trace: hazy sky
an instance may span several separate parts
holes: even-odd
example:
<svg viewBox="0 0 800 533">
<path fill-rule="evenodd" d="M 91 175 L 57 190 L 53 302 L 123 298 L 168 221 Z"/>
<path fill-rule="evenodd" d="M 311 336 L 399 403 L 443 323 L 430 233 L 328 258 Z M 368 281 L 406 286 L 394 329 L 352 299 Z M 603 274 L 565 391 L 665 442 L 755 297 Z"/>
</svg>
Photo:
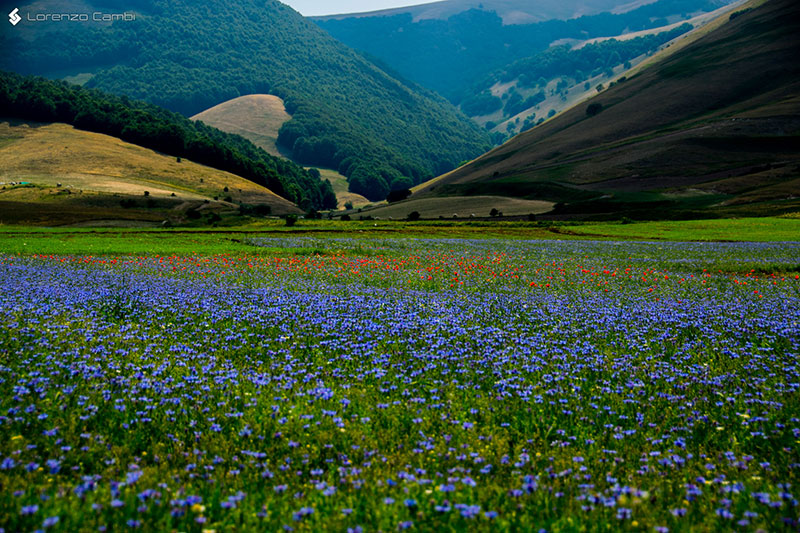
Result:
<svg viewBox="0 0 800 533">
<path fill-rule="evenodd" d="M 433 0 L 323 0 L 280 0 L 284 3 L 290 6 L 305 16 L 324 15 L 333 14 L 363 12 L 396 7 L 402 7 L 432 2 Z"/>
</svg>

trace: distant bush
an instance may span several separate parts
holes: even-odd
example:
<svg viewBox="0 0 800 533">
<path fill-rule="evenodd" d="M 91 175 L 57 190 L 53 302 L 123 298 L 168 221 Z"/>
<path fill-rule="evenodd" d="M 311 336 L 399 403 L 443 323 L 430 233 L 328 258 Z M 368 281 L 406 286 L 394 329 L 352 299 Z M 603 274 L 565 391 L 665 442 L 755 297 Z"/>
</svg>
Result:
<svg viewBox="0 0 800 533">
<path fill-rule="evenodd" d="M 292 227 L 296 225 L 298 218 L 296 215 L 291 214 L 286 216 L 285 221 L 285 225 L 288 227 Z"/>
<path fill-rule="evenodd" d="M 343 214 L 340 218 L 341 221 L 351 221 L 351 216 L 348 214 Z"/>
<path fill-rule="evenodd" d="M 729 20 L 733 20 L 754 10 L 752 9 L 754 8 L 745 8 L 747 9 L 740 10 L 735 12 L 730 15 Z"/>
<path fill-rule="evenodd" d="M 461 104 L 462 111 L 469 116 L 479 116 L 488 115 L 503 108 L 503 101 L 498 97 L 494 96 L 491 92 L 487 90 L 463 101 Z"/>
<path fill-rule="evenodd" d="M 537 105 L 545 100 L 547 95 L 542 91 L 540 91 L 529 97 L 524 99 L 519 93 L 515 92 L 511 95 L 505 105 L 504 112 L 506 116 L 513 116 Z"/>
<path fill-rule="evenodd" d="M 416 221 L 420 220 L 421 216 L 419 212 L 418 211 L 414 211 L 410 213 L 409 213 L 407 217 L 408 222 L 409 221 Z"/>
<path fill-rule="evenodd" d="M 603 110 L 603 106 L 600 102 L 596 102 L 589 105 L 586 110 L 586 116 L 592 117 L 598 115 Z"/>
<path fill-rule="evenodd" d="M 272 210 L 271 206 L 264 204 L 250 205 L 242 204 L 239 208 L 240 215 L 244 216 L 248 216 L 265 217 L 270 215 Z"/>
<path fill-rule="evenodd" d="M 412 194 L 410 189 L 404 189 L 402 190 L 392 191 L 388 194 L 386 198 L 387 202 L 392 203 L 398 202 L 407 199 Z"/>
</svg>

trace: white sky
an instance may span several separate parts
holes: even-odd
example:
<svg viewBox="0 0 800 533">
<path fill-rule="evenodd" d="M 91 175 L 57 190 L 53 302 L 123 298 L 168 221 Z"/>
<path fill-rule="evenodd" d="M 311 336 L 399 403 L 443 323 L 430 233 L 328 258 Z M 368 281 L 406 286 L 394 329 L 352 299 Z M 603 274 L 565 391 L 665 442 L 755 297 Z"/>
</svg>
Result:
<svg viewBox="0 0 800 533">
<path fill-rule="evenodd" d="M 436 0 L 324 0 L 280 0 L 305 16 L 327 15 L 331 14 L 352 13 L 371 11 L 390 8 L 429 3 Z"/>
</svg>

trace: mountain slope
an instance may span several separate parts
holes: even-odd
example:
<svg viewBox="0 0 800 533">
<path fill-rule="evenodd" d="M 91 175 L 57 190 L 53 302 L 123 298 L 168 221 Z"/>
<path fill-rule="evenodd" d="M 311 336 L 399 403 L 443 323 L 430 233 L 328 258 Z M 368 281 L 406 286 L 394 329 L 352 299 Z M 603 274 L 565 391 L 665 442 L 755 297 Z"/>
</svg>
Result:
<svg viewBox="0 0 800 533">
<path fill-rule="evenodd" d="M 600 37 L 608 37 L 659 27 L 690 18 L 693 14 L 711 11 L 728 4 L 733 0 L 656 0 L 651 2 L 607 1 L 523 2 L 519 0 L 476 2 L 453 0 L 424 6 L 379 12 L 370 16 L 346 16 L 313 19 L 323 28 L 339 40 L 378 59 L 403 76 L 430 89 L 437 91 L 456 105 L 480 93 L 483 87 L 475 88 L 474 84 L 513 63 L 547 50 L 552 44 L 566 40 L 580 41 Z M 536 20 L 522 20 L 508 24 L 508 10 L 536 14 Z M 440 13 L 437 17 L 420 17 L 419 9 Z M 609 65 L 604 62 L 598 66 L 601 71 Z M 589 6 L 582 13 L 581 6 Z"/>
<path fill-rule="evenodd" d="M 564 114 L 516 138 L 467 165 L 419 188 L 414 197 L 497 194 L 559 202 L 553 214 L 568 216 L 619 216 L 624 213 L 645 218 L 700 215 L 763 214 L 797 209 L 800 201 L 800 65 L 796 59 L 800 53 L 800 16 L 791 0 L 772 0 L 754 10 L 732 14 L 731 21 L 669 57 Z"/>
<path fill-rule="evenodd" d="M 301 212 L 296 206 L 261 186 L 235 175 L 185 160 L 178 163 L 176 159 L 107 135 L 82 131 L 64 124 L 50 124 L 13 120 L 0 120 L 0 205 L 0 223 L 28 223 L 54 225 L 85 223 L 114 225 L 160 223 L 165 220 L 188 221 L 193 215 L 199 220 L 218 213 L 238 209 L 236 204 L 264 206 L 259 209 L 277 215 Z"/>
<path fill-rule="evenodd" d="M 117 22 L 110 26 L 62 24 L 45 33 L 27 23 L 26 14 L 37 9 L 37 3 L 20 6 L 23 22 L 7 33 L 0 45 L 11 52 L 0 57 L 0 65 L 19 72 L 55 75 L 85 72 L 93 73 L 86 85 L 150 102 L 190 116 L 227 100 L 249 94 L 271 94 L 282 98 L 292 119 L 281 129 L 279 140 L 299 163 L 337 168 L 350 177 L 359 167 L 376 180 L 407 175 L 415 182 L 452 168 L 462 161 L 479 154 L 489 146 L 488 136 L 439 96 L 392 77 L 277 0 L 207 0 L 199 3 L 180 0 L 131 0 L 122 6 L 137 13 L 136 21 Z"/>
</svg>

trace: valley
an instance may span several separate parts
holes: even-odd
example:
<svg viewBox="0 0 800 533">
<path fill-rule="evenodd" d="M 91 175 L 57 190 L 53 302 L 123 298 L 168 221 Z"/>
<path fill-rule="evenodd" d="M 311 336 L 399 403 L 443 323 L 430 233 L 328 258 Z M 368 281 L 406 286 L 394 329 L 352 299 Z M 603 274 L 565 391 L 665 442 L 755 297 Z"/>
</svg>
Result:
<svg viewBox="0 0 800 533">
<path fill-rule="evenodd" d="M 800 13 L 794 0 L 454 0 L 311 19 L 294 9 L 332 10 L 325 0 L 180 0 L 24 0 L 0 22 L 0 366 L 0 532 L 354 532 L 800 532 L 800 327 Z M 132 12 L 113 22 L 70 22 L 50 10 Z"/>
</svg>

